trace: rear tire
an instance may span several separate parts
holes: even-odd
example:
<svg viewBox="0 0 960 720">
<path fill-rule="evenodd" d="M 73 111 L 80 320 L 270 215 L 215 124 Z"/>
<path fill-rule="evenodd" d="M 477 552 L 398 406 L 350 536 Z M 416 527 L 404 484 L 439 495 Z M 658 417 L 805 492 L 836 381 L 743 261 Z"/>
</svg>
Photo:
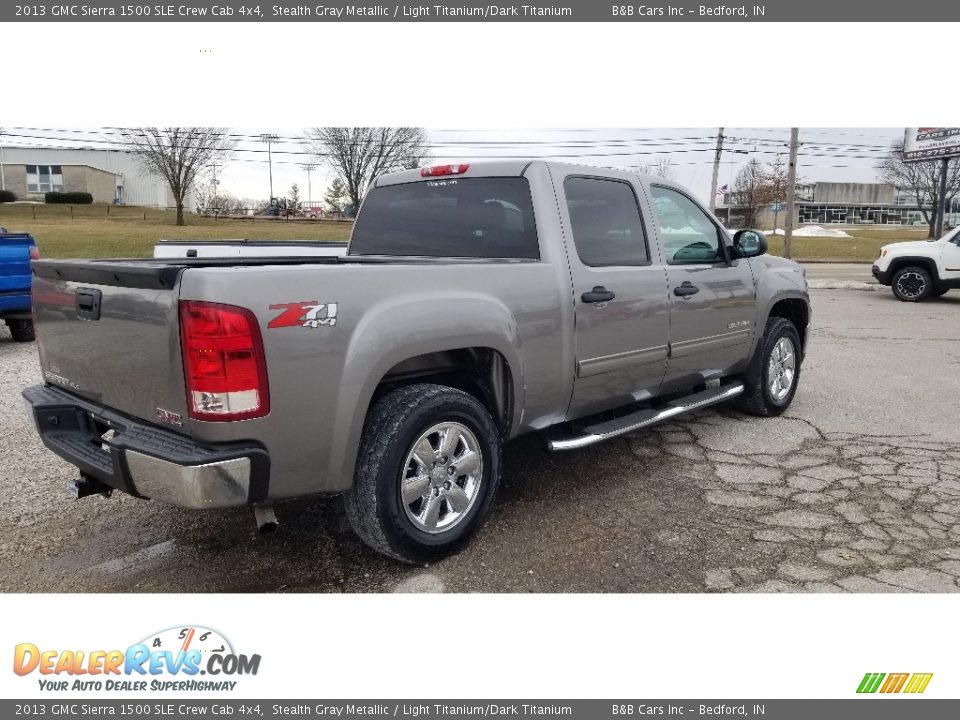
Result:
<svg viewBox="0 0 960 720">
<path fill-rule="evenodd" d="M 405 562 L 417 563 L 443 557 L 457 551 L 482 522 L 490 508 L 500 477 L 501 447 L 499 431 L 486 408 L 471 395 L 453 388 L 430 384 L 417 384 L 397 389 L 378 400 L 366 418 L 357 461 L 353 487 L 343 496 L 346 513 L 354 532 L 372 549 Z"/>
<path fill-rule="evenodd" d="M 16 320 L 7 320 L 6 323 L 10 331 L 12 338 L 15 342 L 31 342 L 35 340 L 35 333 L 32 319 L 18 319 Z"/>
<path fill-rule="evenodd" d="M 737 398 L 736 404 L 744 412 L 759 416 L 776 416 L 782 414 L 790 405 L 794 397 L 799 383 L 802 358 L 802 347 L 798 331 L 792 322 L 782 317 L 770 317 L 743 380 L 745 392 Z"/>
<path fill-rule="evenodd" d="M 892 279 L 891 287 L 895 296 L 900 300 L 906 302 L 919 302 L 930 296 L 934 290 L 933 280 L 928 270 L 920 266 L 908 266 L 897 270 Z"/>
</svg>

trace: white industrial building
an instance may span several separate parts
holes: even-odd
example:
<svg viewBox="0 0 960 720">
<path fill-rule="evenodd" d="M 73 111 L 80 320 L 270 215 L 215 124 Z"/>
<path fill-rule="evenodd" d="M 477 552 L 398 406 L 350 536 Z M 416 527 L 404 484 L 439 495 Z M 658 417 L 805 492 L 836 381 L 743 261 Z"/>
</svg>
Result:
<svg viewBox="0 0 960 720">
<path fill-rule="evenodd" d="M 13 191 L 22 200 L 43 200 L 43 194 L 49 191 L 90 192 L 96 202 L 155 207 L 173 207 L 175 202 L 164 179 L 145 172 L 136 154 L 123 149 L 76 148 L 3 145 L 2 149 L 3 181 L 5 189 Z M 195 201 L 191 196 L 187 201 L 188 209 L 194 210 Z"/>
</svg>

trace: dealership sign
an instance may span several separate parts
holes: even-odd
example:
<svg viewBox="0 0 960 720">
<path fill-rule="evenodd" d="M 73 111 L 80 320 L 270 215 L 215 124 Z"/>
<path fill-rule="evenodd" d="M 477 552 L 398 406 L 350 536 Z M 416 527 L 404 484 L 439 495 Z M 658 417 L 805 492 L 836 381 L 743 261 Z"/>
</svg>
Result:
<svg viewBox="0 0 960 720">
<path fill-rule="evenodd" d="M 906 128 L 903 152 L 903 160 L 908 161 L 915 161 L 931 159 L 955 157 L 960 156 L 960 128 Z"/>
</svg>

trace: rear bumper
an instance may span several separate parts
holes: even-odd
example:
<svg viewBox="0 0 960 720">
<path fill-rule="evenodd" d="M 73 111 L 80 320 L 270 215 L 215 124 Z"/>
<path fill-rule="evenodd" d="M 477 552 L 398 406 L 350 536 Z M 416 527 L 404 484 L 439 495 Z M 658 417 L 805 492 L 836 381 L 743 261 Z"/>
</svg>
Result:
<svg viewBox="0 0 960 720">
<path fill-rule="evenodd" d="M 22 391 L 42 441 L 48 449 L 80 469 L 81 474 L 138 497 L 154 499 L 187 508 L 217 508 L 262 502 L 266 497 L 269 479 L 270 463 L 268 452 L 260 446 L 240 443 L 202 445 L 184 436 L 140 422 L 51 386 L 39 385 Z"/>
<path fill-rule="evenodd" d="M 877 265 L 872 265 L 872 275 L 880 284 L 885 285 L 890 285 L 889 273 L 881 270 Z"/>
</svg>

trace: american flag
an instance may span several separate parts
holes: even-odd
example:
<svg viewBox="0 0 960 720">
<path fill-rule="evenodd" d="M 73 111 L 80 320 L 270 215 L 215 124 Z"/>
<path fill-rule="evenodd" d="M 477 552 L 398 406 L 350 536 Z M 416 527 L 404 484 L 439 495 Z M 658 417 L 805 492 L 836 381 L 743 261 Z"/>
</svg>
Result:
<svg viewBox="0 0 960 720">
<path fill-rule="evenodd" d="M 728 184 L 723 184 L 717 188 L 716 194 L 719 196 L 724 196 L 729 194 L 729 188 Z"/>
</svg>

